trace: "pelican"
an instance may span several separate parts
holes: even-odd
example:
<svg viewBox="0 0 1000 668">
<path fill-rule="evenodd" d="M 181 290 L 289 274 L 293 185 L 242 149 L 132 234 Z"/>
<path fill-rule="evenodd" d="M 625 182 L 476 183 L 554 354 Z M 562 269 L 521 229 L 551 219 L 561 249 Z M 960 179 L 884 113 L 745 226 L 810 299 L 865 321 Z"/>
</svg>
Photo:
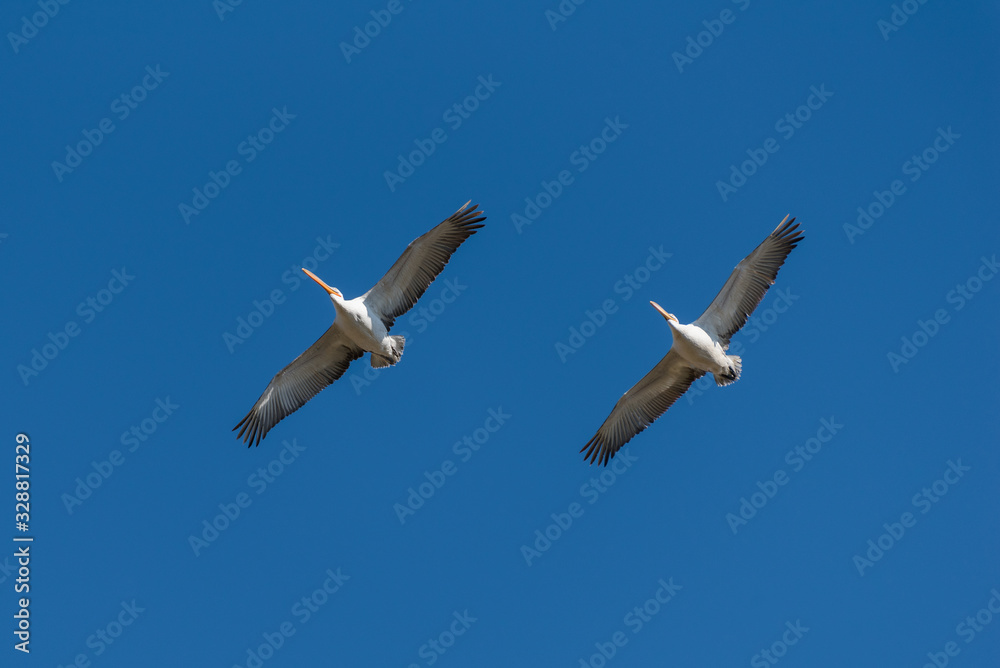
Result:
<svg viewBox="0 0 1000 668">
<path fill-rule="evenodd" d="M 365 295 L 347 300 L 338 289 L 331 287 L 307 269 L 301 269 L 328 293 L 336 311 L 335 322 L 315 343 L 282 370 L 276 374 L 250 411 L 232 430 L 240 429 L 237 438 L 243 438 L 247 445 L 257 445 L 278 422 L 301 407 L 320 391 L 341 377 L 353 361 L 369 352 L 372 367 L 379 368 L 397 364 L 403 353 L 405 342 L 404 336 L 392 336 L 388 334 L 396 319 L 410 310 L 445 266 L 459 246 L 480 228 L 485 217 L 475 204 L 467 211 L 468 201 L 457 212 L 411 243 L 383 277 Z"/>
<path fill-rule="evenodd" d="M 774 281 L 780 268 L 789 254 L 804 237 L 795 221 L 786 216 L 779 226 L 751 253 L 736 266 L 725 284 L 704 313 L 691 324 L 681 324 L 676 316 L 668 312 L 655 302 L 649 302 L 666 320 L 672 335 L 672 348 L 652 370 L 622 396 L 595 435 L 583 446 L 584 458 L 606 465 L 619 449 L 659 417 L 704 374 L 712 372 L 717 386 L 727 386 L 737 381 L 741 374 L 742 362 L 739 356 L 726 354 L 732 336 L 743 327 Z"/>
</svg>

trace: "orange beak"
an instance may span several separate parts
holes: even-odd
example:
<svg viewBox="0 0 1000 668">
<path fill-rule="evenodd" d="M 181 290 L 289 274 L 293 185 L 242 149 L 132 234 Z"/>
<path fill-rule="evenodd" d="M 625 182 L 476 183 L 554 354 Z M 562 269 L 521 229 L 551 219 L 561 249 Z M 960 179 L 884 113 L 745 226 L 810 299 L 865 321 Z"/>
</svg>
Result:
<svg viewBox="0 0 1000 668">
<path fill-rule="evenodd" d="M 658 304 L 656 302 L 650 301 L 650 303 L 663 317 L 669 321 L 680 322 L 673 314 L 667 312 Z"/>
<path fill-rule="evenodd" d="M 343 299 L 342 293 L 338 290 L 329 286 L 317 276 L 308 270 L 302 267 L 302 271 L 321 286 L 328 294 L 335 295 Z"/>
</svg>

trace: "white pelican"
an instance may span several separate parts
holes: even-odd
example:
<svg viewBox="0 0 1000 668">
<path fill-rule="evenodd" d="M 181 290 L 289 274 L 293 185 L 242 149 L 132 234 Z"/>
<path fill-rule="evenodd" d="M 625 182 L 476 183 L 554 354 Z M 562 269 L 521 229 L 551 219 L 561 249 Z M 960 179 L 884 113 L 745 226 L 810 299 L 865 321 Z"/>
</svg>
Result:
<svg viewBox="0 0 1000 668">
<path fill-rule="evenodd" d="M 247 444 L 257 445 L 278 422 L 302 406 L 320 391 L 343 375 L 351 362 L 369 352 L 372 367 L 378 368 L 396 364 L 403 355 L 405 337 L 387 335 L 395 320 L 409 310 L 443 269 L 459 246 L 480 228 L 485 218 L 475 205 L 467 210 L 468 202 L 453 215 L 411 243 L 400 257 L 371 290 L 357 298 L 346 300 L 342 293 L 303 268 L 304 272 L 326 290 L 336 310 L 335 322 L 317 341 L 274 377 L 248 414 L 234 428 Z"/>
<path fill-rule="evenodd" d="M 698 379 L 706 373 L 712 373 L 718 386 L 726 386 L 739 379 L 741 372 L 741 357 L 726 354 L 732 336 L 744 326 L 749 316 L 761 301 L 788 255 L 804 237 L 796 224 L 786 216 L 779 226 L 751 253 L 738 264 L 721 290 L 704 313 L 691 324 L 680 324 L 677 318 L 654 302 L 649 302 L 666 320 L 672 335 L 673 345 L 664 358 L 617 402 L 611 413 L 596 433 L 582 448 L 591 464 L 596 460 L 605 465 L 624 444 L 647 427 L 661 415 Z"/>
</svg>

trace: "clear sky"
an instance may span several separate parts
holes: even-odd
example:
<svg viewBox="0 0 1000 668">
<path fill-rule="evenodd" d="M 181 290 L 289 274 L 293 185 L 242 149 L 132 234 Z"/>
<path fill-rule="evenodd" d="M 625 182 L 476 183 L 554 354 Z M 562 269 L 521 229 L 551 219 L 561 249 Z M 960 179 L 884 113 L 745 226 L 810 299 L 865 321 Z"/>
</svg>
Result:
<svg viewBox="0 0 1000 668">
<path fill-rule="evenodd" d="M 4 666 L 771 666 L 988 666 L 1000 656 L 997 382 L 998 263 L 998 11 L 991 2 L 824 2 L 798 6 L 749 0 L 684 3 L 347 1 L 328 5 L 227 0 L 147 4 L 15 0 L 0 10 L 3 165 L 1 233 L 4 470 L 13 471 L 17 433 L 30 436 L 30 531 L 14 529 L 14 477 L 5 476 L 0 584 Z M 335 315 L 327 295 L 298 270 L 304 265 L 351 298 L 368 290 L 411 242 L 471 198 L 489 217 L 394 331 L 408 337 L 402 363 L 375 374 L 365 358 L 250 450 L 231 433 L 275 373 L 321 336 Z M 699 384 L 604 469 L 587 465 L 579 453 L 621 395 L 668 351 L 670 332 L 649 299 L 690 323 L 707 306 L 732 270 L 789 213 L 806 232 L 749 325 L 734 340 L 744 358 L 742 379 L 728 388 Z M 14 649 L 18 600 L 14 535 L 30 535 L 30 658 Z"/>
</svg>

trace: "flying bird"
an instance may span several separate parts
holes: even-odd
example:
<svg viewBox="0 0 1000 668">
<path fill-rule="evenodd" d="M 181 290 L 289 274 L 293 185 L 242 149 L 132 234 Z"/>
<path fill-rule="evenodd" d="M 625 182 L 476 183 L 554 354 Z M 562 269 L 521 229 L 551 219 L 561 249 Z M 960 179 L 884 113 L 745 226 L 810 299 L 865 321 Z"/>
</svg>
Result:
<svg viewBox="0 0 1000 668">
<path fill-rule="evenodd" d="M 341 377 L 353 361 L 369 352 L 371 367 L 380 368 L 396 364 L 403 354 L 405 338 L 388 334 L 396 319 L 410 310 L 445 266 L 459 246 L 480 228 L 485 217 L 475 204 L 468 210 L 468 201 L 455 214 L 412 242 L 377 284 L 362 296 L 347 300 L 339 290 L 330 286 L 307 269 L 302 270 L 328 293 L 336 311 L 334 323 L 316 342 L 287 366 L 276 374 L 248 414 L 232 430 L 240 429 L 237 438 L 243 438 L 247 445 L 257 445 L 278 422 L 301 407 L 320 391 Z"/>
<path fill-rule="evenodd" d="M 712 373 L 718 386 L 730 385 L 740 378 L 742 364 L 740 356 L 726 354 L 732 336 L 743 327 L 774 281 L 780 268 L 790 253 L 804 237 L 795 220 L 786 216 L 779 226 L 751 253 L 736 266 L 725 284 L 704 313 L 691 324 L 680 324 L 679 319 L 654 302 L 649 302 L 666 320 L 672 335 L 672 347 L 663 359 L 619 400 L 608 417 L 595 434 L 581 449 L 586 459 L 606 465 L 619 449 L 659 417 L 705 373 Z"/>
</svg>

